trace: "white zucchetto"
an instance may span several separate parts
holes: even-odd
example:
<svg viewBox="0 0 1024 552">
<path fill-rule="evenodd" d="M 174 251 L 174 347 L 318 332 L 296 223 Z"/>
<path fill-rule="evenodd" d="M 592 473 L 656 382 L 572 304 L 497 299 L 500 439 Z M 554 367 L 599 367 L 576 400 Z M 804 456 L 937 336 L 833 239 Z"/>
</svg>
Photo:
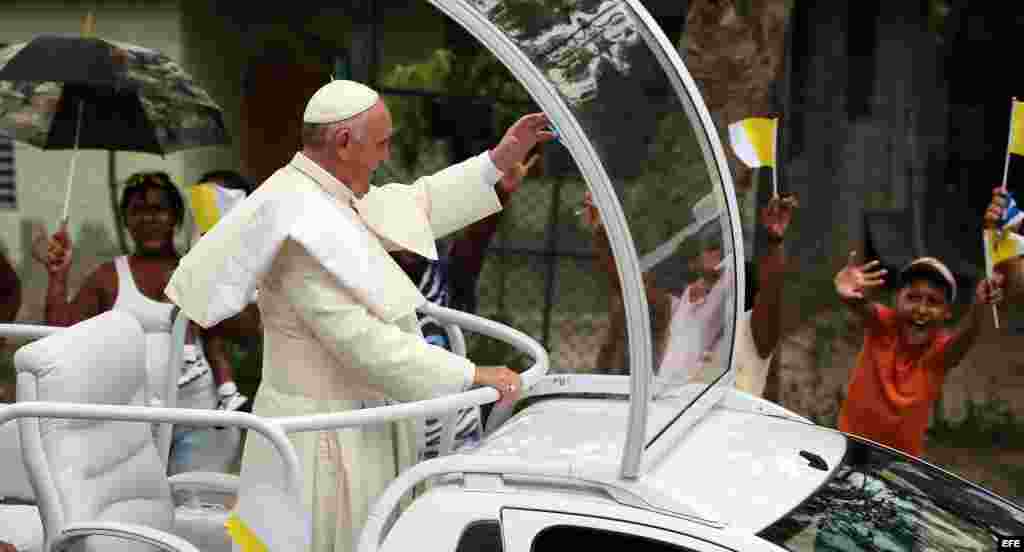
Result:
<svg viewBox="0 0 1024 552">
<path fill-rule="evenodd" d="M 379 99 L 378 93 L 372 89 L 360 83 L 346 80 L 335 80 L 320 88 L 310 99 L 305 109 L 303 121 L 307 123 L 322 124 L 336 122 L 351 118 L 370 109 Z"/>
</svg>

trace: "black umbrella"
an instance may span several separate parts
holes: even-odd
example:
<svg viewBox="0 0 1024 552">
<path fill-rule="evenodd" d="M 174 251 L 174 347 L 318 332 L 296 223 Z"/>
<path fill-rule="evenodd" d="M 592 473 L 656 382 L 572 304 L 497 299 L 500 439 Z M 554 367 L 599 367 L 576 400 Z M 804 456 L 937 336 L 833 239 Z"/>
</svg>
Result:
<svg viewBox="0 0 1024 552">
<path fill-rule="evenodd" d="M 46 149 L 97 149 L 147 152 L 161 155 L 186 149 L 228 142 L 221 109 L 179 65 L 162 53 L 147 48 L 89 36 L 42 35 L 26 43 L 16 44 L 0 50 L 0 127 L 16 139 Z M 68 198 L 74 167 L 74 156 L 69 175 Z"/>
</svg>

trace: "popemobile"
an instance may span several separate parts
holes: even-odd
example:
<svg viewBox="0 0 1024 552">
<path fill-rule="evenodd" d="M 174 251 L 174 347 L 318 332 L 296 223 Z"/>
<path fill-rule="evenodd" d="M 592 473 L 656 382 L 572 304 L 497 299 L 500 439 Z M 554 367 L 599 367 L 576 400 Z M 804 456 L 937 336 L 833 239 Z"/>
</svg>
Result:
<svg viewBox="0 0 1024 552">
<path fill-rule="evenodd" d="M 422 308 L 446 325 L 458 351 L 464 352 L 463 329 L 507 342 L 533 359 L 518 404 L 496 406 L 488 415 L 486 437 L 478 446 L 422 462 L 400 474 L 376 503 L 358 541 L 359 552 L 540 552 L 574 550 L 687 551 L 996 551 L 1004 539 L 1024 535 L 1024 508 L 968 481 L 896 450 L 818 425 L 786 409 L 735 389 L 735 331 L 744 303 L 744 254 L 740 215 L 726 158 L 708 110 L 678 53 L 638 0 L 567 1 L 558 15 L 514 9 L 513 0 L 429 0 L 466 29 L 508 68 L 546 113 L 591 192 L 605 226 L 621 282 L 627 333 L 628 375 L 548 374 L 548 352 L 524 333 L 480 317 L 429 305 Z M 0 539 L 19 543 L 19 550 L 115 550 L 228 551 L 234 546 L 226 530 L 234 497 L 277 492 L 283 500 L 265 503 L 263 519 L 245 518 L 267 551 L 300 550 L 304 523 L 278 511 L 298 495 L 303 476 L 286 434 L 389 422 L 400 418 L 444 415 L 498 399 L 494 389 L 478 389 L 443 398 L 339 414 L 269 419 L 244 413 L 173 408 L 178 352 L 165 376 L 145 373 L 145 340 L 136 320 L 112 311 L 66 329 L 19 325 L 0 326 L 3 334 L 38 338 L 17 353 L 18 402 L 0 409 L 3 470 L 0 474 Z M 655 349 L 642 274 L 648 272 L 670 289 L 709 228 L 720 238 L 722 254 L 722 316 L 715 320 L 713 346 L 681 374 L 655 373 Z M 265 489 L 241 488 L 235 476 L 199 472 L 165 476 L 171 423 L 201 426 L 240 426 L 272 442 L 280 456 L 282 471 Z M 663 221 L 643 202 L 672 202 L 674 216 Z M 166 390 L 159 406 L 147 401 L 146 387 Z M 186 320 L 178 315 L 173 338 L 183 345 Z M 607 113 L 621 113 L 621 127 L 607 125 Z M 699 349 L 707 329 L 688 335 Z M 447 430 L 442 446 L 450 450 L 453 434 Z M 696 160 L 672 152 L 700 151 Z"/>
</svg>

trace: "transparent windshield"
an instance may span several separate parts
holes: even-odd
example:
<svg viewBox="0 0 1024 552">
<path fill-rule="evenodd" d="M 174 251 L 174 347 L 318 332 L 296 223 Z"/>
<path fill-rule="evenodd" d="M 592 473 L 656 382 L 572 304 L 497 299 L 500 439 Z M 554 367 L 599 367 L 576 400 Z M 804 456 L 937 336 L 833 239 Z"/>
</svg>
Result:
<svg viewBox="0 0 1024 552">
<path fill-rule="evenodd" d="M 716 133 L 695 122 L 693 100 L 686 94 L 650 31 L 626 1 L 616 0 L 590 0 L 543 2 L 516 0 L 475 0 L 470 3 L 509 38 L 555 88 L 584 131 L 616 193 L 643 270 L 653 339 L 644 345 L 654 354 L 653 400 L 670 401 L 680 414 L 728 370 L 732 347 L 737 285 L 734 236 L 727 207 L 725 185 L 710 154 L 707 135 Z M 613 304 L 609 309 L 608 332 L 592 371 L 600 373 L 630 373 L 624 308 Z M 611 257 L 610 238 L 599 225 L 594 225 L 592 246 L 600 259 L 588 279 L 604 279 L 615 295 L 619 280 Z M 667 423 L 648 423 L 649 440 L 660 434 Z"/>
<path fill-rule="evenodd" d="M 849 449 L 842 463 L 824 486 L 789 514 L 760 533 L 762 537 L 792 551 L 875 551 L 882 552 L 995 550 L 1000 537 L 1024 535 L 1024 511 L 1013 507 L 974 486 L 920 462 L 915 462 L 897 454 L 851 439 Z"/>
</svg>

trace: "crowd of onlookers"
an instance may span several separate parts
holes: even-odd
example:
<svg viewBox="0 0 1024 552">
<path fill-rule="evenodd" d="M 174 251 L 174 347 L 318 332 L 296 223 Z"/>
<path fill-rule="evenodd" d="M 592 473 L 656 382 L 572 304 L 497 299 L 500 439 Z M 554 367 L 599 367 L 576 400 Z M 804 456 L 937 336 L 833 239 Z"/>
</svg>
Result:
<svg viewBox="0 0 1024 552">
<path fill-rule="evenodd" d="M 917 258 L 894 275 L 897 279 L 895 302 L 891 307 L 870 301 L 870 292 L 886 284 L 891 275 L 875 260 L 863 261 L 853 252 L 835 278 L 835 290 L 842 302 L 864 322 L 863 344 L 850 378 L 838 421 L 838 428 L 920 456 L 931 410 L 940 395 L 945 376 L 966 354 L 978 336 L 987 305 L 1001 301 L 1007 266 L 999 266 L 991 278 L 978 279 L 969 310 L 950 328 L 959 285 L 951 271 L 937 258 Z M 237 172 L 219 171 L 205 175 L 200 181 L 219 202 L 202 201 L 194 192 L 187 201 L 165 172 L 138 173 L 128 179 L 119 203 L 121 220 L 134 242 L 133 252 L 103 264 L 89 274 L 74 295 L 69 295 L 68 278 L 75 250 L 66 228 L 60 229 L 48 240 L 45 257 L 38 257 L 48 272 L 44 322 L 64 327 L 115 308 L 134 313 L 147 333 L 170 333 L 172 305 L 163 293 L 180 257 L 173 240 L 189 213 L 213 222 L 254 190 Z M 698 253 L 689 263 L 694 278 L 676 292 L 659 288 L 651 274 L 643 275 L 655 347 L 656 394 L 671 393 L 672 388 L 701 376 L 702 367 L 715 365 L 722 334 L 726 289 L 732 267 L 724 261 L 722 235 L 714 220 L 697 231 Z M 756 259 L 748 265 L 747 303 L 736 327 L 736 387 L 762 397 L 779 340 L 783 284 L 787 270 L 786 233 L 799 204 L 794 196 L 785 193 L 761 207 L 758 218 L 767 238 Z M 179 407 L 236 410 L 249 402 L 236 385 L 229 342 L 239 337 L 260 338 L 259 310 L 253 304 L 242 313 L 212 328 L 189 327 L 184 368 L 179 377 Z M 430 302 L 473 312 L 476 308 L 476 289 L 487 247 L 498 227 L 500 213 L 474 223 L 433 261 L 403 250 L 391 255 Z M 610 285 L 610 331 L 598 354 L 596 371 L 626 374 L 625 319 L 621 289 L 607 234 L 588 192 L 581 219 L 593 233 L 598 262 Z M 175 428 L 169 470 L 228 469 L 238 457 L 239 439 L 218 437 L 225 429 Z M 14 321 L 25 293 L 7 256 L 0 254 L 0 322 Z M 482 422 L 479 407 L 459 412 L 455 446 L 471 446 L 481 438 Z M 1014 233 L 1018 228 L 1004 223 L 1010 196 L 997 188 L 985 217 L 986 227 Z M 421 460 L 437 456 L 441 430 L 440 419 L 427 419 L 419 432 Z M 515 193 L 536 158 L 505 175 L 497 191 L 503 205 Z M 437 320 L 421 316 L 420 329 L 428 342 L 451 350 L 448 334 Z M 150 366 L 165 366 L 168 349 L 157 349 L 147 361 Z"/>
</svg>

